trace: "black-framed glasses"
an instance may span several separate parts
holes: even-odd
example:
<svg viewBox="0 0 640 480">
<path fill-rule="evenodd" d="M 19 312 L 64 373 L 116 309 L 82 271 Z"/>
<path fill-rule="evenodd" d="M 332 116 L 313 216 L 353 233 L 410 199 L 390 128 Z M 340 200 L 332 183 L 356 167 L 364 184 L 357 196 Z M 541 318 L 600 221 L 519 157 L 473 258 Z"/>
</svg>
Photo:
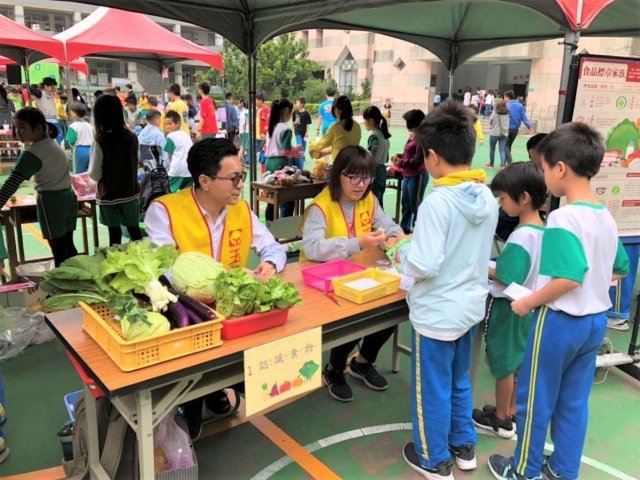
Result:
<svg viewBox="0 0 640 480">
<path fill-rule="evenodd" d="M 344 176 L 347 177 L 350 181 L 351 185 L 356 186 L 360 184 L 362 181 L 365 185 L 369 185 L 374 182 L 375 177 L 371 176 L 350 176 L 344 173 L 340 173 Z"/>
<path fill-rule="evenodd" d="M 247 174 L 247 172 L 242 172 L 242 173 L 229 178 L 230 177 L 223 177 L 207 175 L 210 178 L 215 180 L 215 179 L 231 181 L 234 188 L 238 188 L 240 182 L 244 182 L 246 178 Z"/>
</svg>

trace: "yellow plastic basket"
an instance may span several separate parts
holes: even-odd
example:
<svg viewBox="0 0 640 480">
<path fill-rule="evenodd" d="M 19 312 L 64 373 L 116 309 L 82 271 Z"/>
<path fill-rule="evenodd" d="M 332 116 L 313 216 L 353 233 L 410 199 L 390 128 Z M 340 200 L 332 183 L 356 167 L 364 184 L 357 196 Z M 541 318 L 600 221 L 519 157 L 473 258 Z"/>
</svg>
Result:
<svg viewBox="0 0 640 480">
<path fill-rule="evenodd" d="M 174 330 L 139 340 L 127 341 L 123 338 L 120 323 L 113 320 L 115 315 L 104 303 L 90 306 L 82 302 L 78 303 L 83 312 L 83 329 L 94 339 L 122 371 L 131 371 L 222 345 L 221 335 L 222 327 L 222 321 L 226 318 L 214 310 L 217 319 L 188 327 Z"/>
<path fill-rule="evenodd" d="M 398 291 L 401 279 L 399 276 L 371 268 L 370 268 L 363 271 L 332 279 L 334 291 L 335 295 L 346 299 L 358 304 L 362 304 L 389 295 L 396 293 Z M 372 279 L 380 283 L 380 285 L 371 287 L 363 290 L 358 290 L 344 284 L 364 278 Z"/>
</svg>

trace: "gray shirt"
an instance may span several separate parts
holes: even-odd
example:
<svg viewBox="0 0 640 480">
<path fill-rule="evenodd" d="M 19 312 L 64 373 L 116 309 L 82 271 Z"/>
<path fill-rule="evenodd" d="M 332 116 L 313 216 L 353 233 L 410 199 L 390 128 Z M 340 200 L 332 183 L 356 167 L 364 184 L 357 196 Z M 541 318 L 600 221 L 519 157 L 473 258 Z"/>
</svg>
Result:
<svg viewBox="0 0 640 480">
<path fill-rule="evenodd" d="M 38 109 L 42 112 L 46 119 L 50 119 L 54 120 L 57 119 L 57 112 L 54 95 L 49 93 L 42 90 L 42 95 L 40 99 L 36 98 L 35 102 Z"/>
<path fill-rule="evenodd" d="M 304 225 L 302 244 L 305 255 L 309 260 L 318 261 L 329 261 L 339 259 L 345 259 L 354 254 L 362 252 L 356 237 L 352 236 L 346 237 L 325 238 L 327 225 L 324 214 L 319 207 L 312 205 L 308 212 Z M 394 237 L 401 233 L 402 229 L 384 211 L 379 205 L 378 200 L 374 197 L 375 204 L 374 215 L 372 222 L 372 231 L 381 228 L 385 230 L 387 238 Z M 354 214 L 355 202 L 349 202 L 339 201 L 348 224 L 348 230 L 351 231 L 351 224 Z"/>
<path fill-rule="evenodd" d="M 389 160 L 389 147 L 390 143 L 388 139 L 385 139 L 384 135 L 382 131 L 378 129 L 374 129 L 371 134 L 368 140 L 368 146 L 369 150 L 377 165 L 382 165 L 386 164 Z"/>
<path fill-rule="evenodd" d="M 499 115 L 494 111 L 491 115 L 490 120 L 490 125 L 491 127 L 490 132 L 490 136 L 505 136 L 506 134 L 501 133 L 501 130 L 508 132 L 509 128 L 509 114 L 505 114 Z"/>
</svg>

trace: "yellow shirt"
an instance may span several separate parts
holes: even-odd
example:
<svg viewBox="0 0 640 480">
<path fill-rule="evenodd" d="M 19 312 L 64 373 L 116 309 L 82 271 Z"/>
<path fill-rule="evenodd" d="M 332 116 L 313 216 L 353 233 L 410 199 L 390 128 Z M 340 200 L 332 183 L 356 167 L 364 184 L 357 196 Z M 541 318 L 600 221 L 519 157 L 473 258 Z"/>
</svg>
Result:
<svg viewBox="0 0 640 480">
<path fill-rule="evenodd" d="M 340 150 L 347 146 L 357 146 L 360 144 L 361 136 L 361 126 L 354 120 L 352 130 L 348 132 L 344 129 L 344 122 L 340 121 L 329 127 L 325 136 L 321 138 L 318 142 L 310 142 L 309 149 L 313 149 L 319 151 L 328 147 L 331 147 L 331 154 L 333 159 L 335 159 Z"/>
<path fill-rule="evenodd" d="M 186 133 L 190 135 L 189 123 L 188 114 L 188 107 L 186 103 L 179 99 L 169 103 L 167 111 L 172 110 L 179 114 L 181 119 L 181 129 Z"/>
<path fill-rule="evenodd" d="M 484 137 L 483 133 L 482 126 L 480 119 L 477 119 L 475 123 L 474 124 L 474 128 L 476 132 L 478 142 L 479 141 L 484 142 Z"/>
<path fill-rule="evenodd" d="M 150 106 L 148 98 L 142 97 L 141 97 L 138 103 L 141 109 L 145 110 L 149 110 Z"/>
<path fill-rule="evenodd" d="M 62 104 L 59 100 L 56 99 L 56 115 L 58 120 L 62 120 L 64 121 L 68 120 L 68 117 L 66 109 L 67 105 Z"/>
</svg>

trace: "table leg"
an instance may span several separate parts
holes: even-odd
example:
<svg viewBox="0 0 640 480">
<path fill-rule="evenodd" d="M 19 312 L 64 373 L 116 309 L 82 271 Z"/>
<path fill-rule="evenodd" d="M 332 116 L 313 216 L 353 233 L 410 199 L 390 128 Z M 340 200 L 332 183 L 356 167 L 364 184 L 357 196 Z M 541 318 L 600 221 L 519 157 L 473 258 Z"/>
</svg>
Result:
<svg viewBox="0 0 640 480">
<path fill-rule="evenodd" d="M 395 220 L 396 224 L 399 224 L 400 220 L 401 197 L 402 189 L 402 178 L 399 178 L 397 182 L 398 189 L 397 190 L 396 207 L 396 211 Z"/>
<path fill-rule="evenodd" d="M 25 263 L 24 243 L 23 238 L 22 227 L 21 214 L 19 209 L 14 209 L 15 220 L 15 224 L 17 239 L 17 243 L 19 258 L 19 264 Z"/>
<path fill-rule="evenodd" d="M 91 390 L 87 384 L 84 384 L 84 391 L 85 409 L 87 424 L 87 438 L 88 442 L 87 446 L 88 460 L 87 458 L 91 480 L 95 480 L 101 478 L 98 472 L 101 468 L 100 459 L 98 428 L 98 421 L 96 404 L 96 400 L 92 395 Z"/>
<path fill-rule="evenodd" d="M 400 342 L 399 333 L 400 325 L 397 325 L 394 330 L 393 338 L 392 357 L 392 367 L 391 369 L 393 373 L 398 373 L 400 365 L 400 358 L 401 350 L 397 347 L 400 347 Z"/>
<path fill-rule="evenodd" d="M 90 255 L 88 241 L 88 237 L 87 224 L 86 217 L 82 216 L 84 217 L 81 217 L 82 228 L 83 246 L 83 254 L 88 255 Z"/>
<path fill-rule="evenodd" d="M 155 480 L 154 465 L 153 425 L 153 415 L 151 390 L 144 390 L 136 394 L 137 426 L 137 432 L 136 430 L 138 444 L 140 480 Z"/>
<path fill-rule="evenodd" d="M 279 217 L 279 207 L 278 194 L 277 190 L 276 190 L 273 195 L 274 207 L 273 220 L 277 220 Z"/>
<path fill-rule="evenodd" d="M 94 248 L 94 254 L 96 254 L 99 248 L 99 239 L 98 224 L 97 205 L 95 202 L 91 203 L 92 223 L 93 236 Z"/>
</svg>

